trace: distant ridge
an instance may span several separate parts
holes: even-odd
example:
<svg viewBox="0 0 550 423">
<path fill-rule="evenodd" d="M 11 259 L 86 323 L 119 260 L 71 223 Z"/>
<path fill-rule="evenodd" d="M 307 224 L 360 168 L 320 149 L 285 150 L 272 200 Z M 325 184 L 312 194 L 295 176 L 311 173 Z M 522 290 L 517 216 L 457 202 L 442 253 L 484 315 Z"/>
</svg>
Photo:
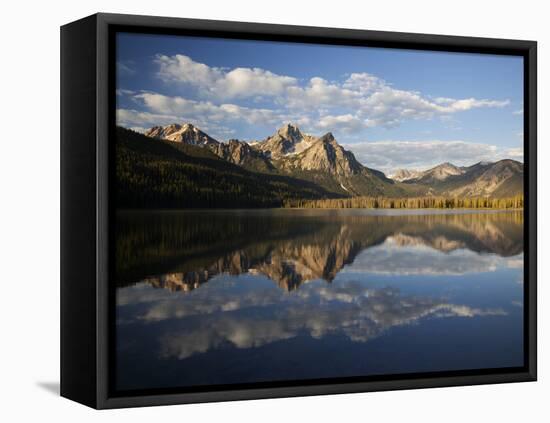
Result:
<svg viewBox="0 0 550 423">
<path fill-rule="evenodd" d="M 463 197 L 486 196 L 502 197 L 513 196 L 523 192 L 523 164 L 512 159 L 505 159 L 495 162 L 479 162 L 470 166 L 459 167 L 449 163 L 444 163 L 435 167 L 422 172 L 402 170 L 391 177 L 406 184 L 424 187 L 434 193 L 450 196 Z"/>
</svg>

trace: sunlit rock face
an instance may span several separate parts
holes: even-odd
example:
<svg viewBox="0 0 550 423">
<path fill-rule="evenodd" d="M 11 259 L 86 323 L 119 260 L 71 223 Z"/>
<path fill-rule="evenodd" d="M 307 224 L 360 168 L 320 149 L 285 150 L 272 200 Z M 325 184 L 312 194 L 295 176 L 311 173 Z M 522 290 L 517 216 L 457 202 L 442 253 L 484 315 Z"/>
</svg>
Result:
<svg viewBox="0 0 550 423">
<path fill-rule="evenodd" d="M 416 179 L 422 176 L 422 172 L 420 171 L 408 169 L 397 169 L 393 174 L 389 175 L 390 178 L 396 181 L 401 182 L 412 180 Z"/>
<path fill-rule="evenodd" d="M 513 160 L 502 160 L 493 164 L 485 166 L 486 169 L 476 178 L 472 181 L 460 187 L 449 190 L 450 194 L 456 196 L 480 196 L 489 195 L 500 196 L 513 195 L 518 192 L 522 192 L 523 182 L 523 164 Z"/>
<path fill-rule="evenodd" d="M 464 174 L 466 172 L 464 170 L 452 164 L 447 162 L 437 166 L 422 173 L 422 174 L 418 180 L 420 182 L 426 183 L 430 183 L 436 181 L 443 181 L 450 177 Z"/>
<path fill-rule="evenodd" d="M 300 129 L 295 125 L 288 123 L 277 130 L 276 133 L 268 137 L 264 140 L 254 144 L 254 149 L 255 148 L 263 152 L 269 157 L 273 159 L 279 159 L 286 156 L 298 154 L 310 147 L 314 142 L 318 140 L 316 137 L 302 133 Z"/>
<path fill-rule="evenodd" d="M 283 154 L 284 149 L 278 149 L 274 152 L 270 152 L 271 157 L 278 159 L 277 166 L 283 169 L 292 170 L 294 169 L 325 172 L 332 175 L 349 176 L 353 174 L 359 174 L 364 168 L 355 158 L 354 154 L 342 148 L 331 133 L 328 133 L 318 138 L 308 136 L 307 140 L 302 137 L 302 141 L 296 144 L 289 142 L 288 145 L 292 145 L 292 149 L 287 149 L 289 153 Z M 263 147 L 264 151 L 268 151 L 272 142 L 270 138 Z"/>
<path fill-rule="evenodd" d="M 165 126 L 156 126 L 148 130 L 145 134 L 150 137 L 188 144 L 202 146 L 206 146 L 219 144 L 219 142 L 202 131 L 200 129 L 189 123 L 183 124 L 173 124 Z"/>
</svg>

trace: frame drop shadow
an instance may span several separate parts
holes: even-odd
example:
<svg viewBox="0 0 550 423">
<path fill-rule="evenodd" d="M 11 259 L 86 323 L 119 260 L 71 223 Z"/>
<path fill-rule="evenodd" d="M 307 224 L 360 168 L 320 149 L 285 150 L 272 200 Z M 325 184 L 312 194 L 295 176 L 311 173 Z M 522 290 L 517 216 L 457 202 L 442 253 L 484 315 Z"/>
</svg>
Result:
<svg viewBox="0 0 550 423">
<path fill-rule="evenodd" d="M 52 382 L 37 382 L 36 385 L 51 394 L 58 396 L 60 395 L 60 384 L 57 380 Z"/>
</svg>

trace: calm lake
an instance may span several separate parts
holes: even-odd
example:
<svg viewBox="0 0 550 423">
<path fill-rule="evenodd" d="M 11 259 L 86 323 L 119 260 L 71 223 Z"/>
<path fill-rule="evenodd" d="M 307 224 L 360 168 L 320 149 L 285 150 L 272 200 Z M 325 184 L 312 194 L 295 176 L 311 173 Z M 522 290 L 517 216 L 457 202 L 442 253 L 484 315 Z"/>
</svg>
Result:
<svg viewBox="0 0 550 423">
<path fill-rule="evenodd" d="M 118 212 L 116 222 L 116 269 L 115 388 L 121 390 L 326 378 L 523 366 L 523 215 L 522 211 L 474 212 L 351 210 L 282 210 L 237 210 Z"/>
</svg>

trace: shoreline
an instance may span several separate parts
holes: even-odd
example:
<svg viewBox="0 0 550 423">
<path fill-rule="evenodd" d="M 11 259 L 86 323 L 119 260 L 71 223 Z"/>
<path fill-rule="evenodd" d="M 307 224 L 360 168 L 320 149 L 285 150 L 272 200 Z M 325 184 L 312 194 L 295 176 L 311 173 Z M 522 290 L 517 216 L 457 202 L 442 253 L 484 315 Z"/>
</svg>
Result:
<svg viewBox="0 0 550 423">
<path fill-rule="evenodd" d="M 258 213 L 271 213 L 302 212 L 306 211 L 319 213 L 324 211 L 333 213 L 336 212 L 361 213 L 372 215 L 384 215 L 388 216 L 405 215 L 434 215 L 441 214 L 449 215 L 454 214 L 458 215 L 463 214 L 486 214 L 510 212 L 524 212 L 524 208 L 508 208 L 504 209 L 484 208 L 458 208 L 450 209 L 430 208 L 402 209 L 390 208 L 288 208 L 281 207 L 277 208 L 121 208 L 115 209 L 115 214 L 148 213 L 230 213 L 245 213 L 249 214 Z"/>
</svg>

